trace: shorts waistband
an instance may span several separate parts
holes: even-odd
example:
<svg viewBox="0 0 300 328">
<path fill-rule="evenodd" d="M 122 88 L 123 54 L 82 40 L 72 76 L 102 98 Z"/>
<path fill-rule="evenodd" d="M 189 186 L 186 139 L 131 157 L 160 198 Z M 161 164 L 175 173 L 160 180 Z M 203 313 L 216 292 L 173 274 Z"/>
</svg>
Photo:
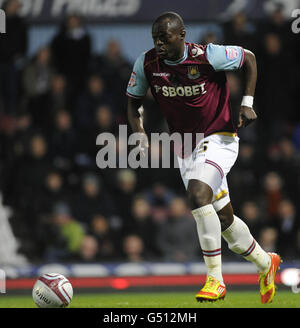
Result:
<svg viewBox="0 0 300 328">
<path fill-rule="evenodd" d="M 214 135 L 218 134 L 216 135 L 221 135 L 235 137 L 237 136 L 237 133 L 233 132 L 216 132 L 210 135 Z"/>
</svg>

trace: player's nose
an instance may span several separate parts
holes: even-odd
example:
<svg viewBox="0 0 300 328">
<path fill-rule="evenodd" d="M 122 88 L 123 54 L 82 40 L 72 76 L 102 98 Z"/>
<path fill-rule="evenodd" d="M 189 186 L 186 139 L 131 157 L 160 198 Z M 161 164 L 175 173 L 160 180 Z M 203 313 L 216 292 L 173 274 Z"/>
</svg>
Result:
<svg viewBox="0 0 300 328">
<path fill-rule="evenodd" d="M 158 38 L 157 38 L 154 43 L 155 43 L 156 46 L 159 47 L 163 45 L 163 42 Z"/>
</svg>

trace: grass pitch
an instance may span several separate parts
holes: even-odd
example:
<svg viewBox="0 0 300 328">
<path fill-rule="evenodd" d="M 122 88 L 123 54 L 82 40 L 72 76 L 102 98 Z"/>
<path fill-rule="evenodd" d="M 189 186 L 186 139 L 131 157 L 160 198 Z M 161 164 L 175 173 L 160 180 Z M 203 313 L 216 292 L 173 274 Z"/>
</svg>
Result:
<svg viewBox="0 0 300 328">
<path fill-rule="evenodd" d="M 229 291 L 223 301 L 199 303 L 195 300 L 193 292 L 166 292 L 156 293 L 152 292 L 146 293 L 130 293 L 126 292 L 93 294 L 75 294 L 69 308 L 300 308 L 300 294 L 295 294 L 290 291 L 285 290 L 277 292 L 272 303 L 264 305 L 260 303 L 260 299 L 259 292 L 251 291 Z M 37 308 L 33 301 L 31 295 L 13 296 L 6 294 L 0 294 L 0 308 Z"/>
</svg>

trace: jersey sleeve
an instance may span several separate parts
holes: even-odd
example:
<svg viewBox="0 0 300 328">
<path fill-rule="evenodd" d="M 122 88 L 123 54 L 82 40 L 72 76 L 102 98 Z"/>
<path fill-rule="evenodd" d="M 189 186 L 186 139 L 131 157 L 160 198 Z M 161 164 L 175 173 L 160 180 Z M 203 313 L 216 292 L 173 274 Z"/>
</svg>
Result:
<svg viewBox="0 0 300 328">
<path fill-rule="evenodd" d="M 217 71 L 225 71 L 236 70 L 242 67 L 244 60 L 245 56 L 245 52 L 243 48 L 238 46 L 229 46 L 217 45 L 209 43 L 206 48 L 206 57 L 208 61 L 213 67 Z"/>
<path fill-rule="evenodd" d="M 134 65 L 132 73 L 130 78 L 128 84 L 126 92 L 127 96 L 138 99 L 141 98 L 146 95 L 147 91 L 148 91 L 149 85 L 145 75 L 144 68 L 144 63 L 145 55 L 143 52 L 137 59 Z"/>
</svg>

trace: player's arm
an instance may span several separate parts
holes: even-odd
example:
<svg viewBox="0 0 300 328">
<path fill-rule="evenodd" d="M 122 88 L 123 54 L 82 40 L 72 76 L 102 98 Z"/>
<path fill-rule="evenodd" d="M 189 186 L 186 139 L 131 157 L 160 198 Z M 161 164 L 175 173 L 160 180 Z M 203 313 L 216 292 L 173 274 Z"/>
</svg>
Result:
<svg viewBox="0 0 300 328">
<path fill-rule="evenodd" d="M 141 133 L 141 141 L 139 144 L 140 150 L 142 155 L 145 156 L 146 149 L 149 148 L 149 144 L 147 135 L 144 129 L 143 122 L 143 111 L 142 100 L 140 99 L 136 99 L 129 97 L 128 96 L 127 114 L 129 123 L 133 132 L 140 133 Z"/>
<path fill-rule="evenodd" d="M 127 113 L 128 121 L 130 125 L 133 132 L 144 133 L 145 133 L 145 131 L 143 125 L 143 112 L 142 99 L 136 99 L 129 97 L 128 96 Z"/>
<path fill-rule="evenodd" d="M 238 46 L 230 46 L 216 45 L 211 43 L 206 46 L 205 53 L 208 61 L 213 67 L 217 71 L 230 71 L 240 69 L 243 67 L 245 70 L 245 76 L 246 84 L 245 91 L 240 110 L 239 117 L 239 123 L 238 127 L 245 126 L 254 121 L 257 117 L 257 116 L 252 107 L 253 105 L 253 99 L 256 85 L 257 75 L 257 71 L 255 55 L 250 51 Z"/>
<path fill-rule="evenodd" d="M 133 132 L 142 134 L 142 141 L 139 145 L 141 152 L 144 156 L 146 150 L 149 146 L 148 140 L 143 124 L 144 120 L 143 115 L 144 110 L 142 104 L 143 97 L 145 96 L 149 87 L 144 71 L 144 54 L 141 54 L 135 63 L 127 88 L 128 103 L 127 106 L 127 115 L 129 124 Z"/>
<path fill-rule="evenodd" d="M 257 116 L 255 112 L 252 108 L 257 78 L 257 67 L 255 55 L 251 51 L 244 49 L 245 57 L 244 61 L 245 77 L 245 91 L 240 110 L 239 119 L 239 123 L 238 127 L 246 126 L 255 120 Z"/>
</svg>

